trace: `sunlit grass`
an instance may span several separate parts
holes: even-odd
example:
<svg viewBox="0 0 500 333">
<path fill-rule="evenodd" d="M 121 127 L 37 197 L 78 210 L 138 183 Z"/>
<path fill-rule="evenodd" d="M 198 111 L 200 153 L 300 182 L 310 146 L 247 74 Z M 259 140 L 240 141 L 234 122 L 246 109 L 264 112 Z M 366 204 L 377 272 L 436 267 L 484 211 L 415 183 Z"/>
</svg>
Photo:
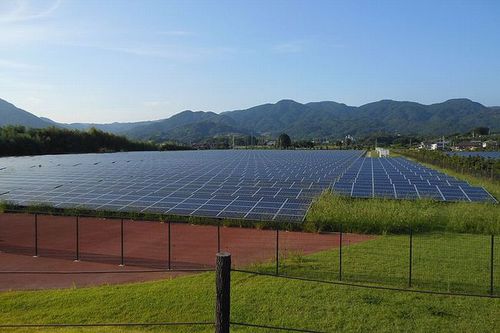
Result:
<svg viewBox="0 0 500 333">
<path fill-rule="evenodd" d="M 407 332 L 411 331 L 430 332 L 495 332 L 500 324 L 500 299 L 487 299 L 471 297 L 445 296 L 374 290 L 352 287 L 290 280 L 232 272 L 232 321 L 299 328 L 330 332 Z M 0 323 L 67 323 L 134 322 L 214 321 L 214 272 L 154 282 L 113 286 L 25 292 L 0 292 Z M 413 288 L 487 293 L 488 287 L 488 266 L 484 266 L 486 255 L 483 249 L 488 236 L 474 235 L 434 235 L 418 235 L 415 241 Z M 366 242 L 344 246 L 343 279 L 347 281 L 406 288 L 408 269 L 408 238 L 402 235 L 386 235 Z M 338 277 L 338 248 L 310 255 L 282 253 L 280 269 L 282 274 L 335 281 Z M 98 332 L 213 332 L 213 327 L 190 326 L 171 328 L 99 328 Z M 66 328 L 62 329 L 37 329 L 36 332 L 94 332 L 95 328 Z M 268 330 L 248 329 L 233 327 L 233 332 L 268 332 Z M 272 271 L 273 267 L 270 263 L 254 268 Z M 1 332 L 34 332 L 33 328 L 21 330 L 4 330 Z M 496 283 L 500 283 L 497 275 Z"/>
<path fill-rule="evenodd" d="M 500 205 L 487 203 L 447 202 L 440 202 L 428 200 L 411 200 L 371 199 L 356 199 L 340 196 L 326 191 L 313 203 L 306 217 L 304 228 L 310 231 L 339 231 L 341 226 L 346 230 L 353 232 L 366 233 L 408 233 L 410 225 L 414 232 L 439 231 L 447 231 L 488 234 L 500 234 Z"/>
</svg>

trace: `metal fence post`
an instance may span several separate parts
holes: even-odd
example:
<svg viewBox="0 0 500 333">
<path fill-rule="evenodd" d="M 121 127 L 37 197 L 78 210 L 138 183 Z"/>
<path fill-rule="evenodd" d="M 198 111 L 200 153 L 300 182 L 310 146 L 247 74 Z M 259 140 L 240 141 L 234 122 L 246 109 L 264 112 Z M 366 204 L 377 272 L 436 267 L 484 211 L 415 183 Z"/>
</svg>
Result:
<svg viewBox="0 0 500 333">
<path fill-rule="evenodd" d="M 224 252 L 216 254 L 216 296 L 215 319 L 215 333 L 229 333 L 230 329 L 230 285 L 231 263 L 231 254 Z"/>
<path fill-rule="evenodd" d="M 123 217 L 120 222 L 120 235 L 121 245 L 121 261 L 120 266 L 124 266 L 124 222 Z"/>
<path fill-rule="evenodd" d="M 276 262 L 275 275 L 279 275 L 279 225 L 277 225 L 276 230 Z"/>
<path fill-rule="evenodd" d="M 409 235 L 409 276 L 408 285 L 410 289 L 412 286 L 412 270 L 413 252 L 413 236 L 412 229 L 410 226 Z"/>
<path fill-rule="evenodd" d="M 220 220 L 218 220 L 217 227 L 217 253 L 219 253 L 221 248 L 220 243 L 221 245 L 220 240 Z"/>
<path fill-rule="evenodd" d="M 339 242 L 339 280 L 342 281 L 342 251 L 343 235 L 343 231 L 342 224 L 340 225 Z"/>
<path fill-rule="evenodd" d="M 76 238 L 74 239 L 76 240 L 75 247 L 75 262 L 79 262 L 80 261 L 79 250 L 79 218 L 80 217 L 76 216 L 75 227 L 76 234 L 75 235 Z"/>
<path fill-rule="evenodd" d="M 168 224 L 168 270 L 172 269 L 171 268 L 171 223 L 169 219 Z"/>
<path fill-rule="evenodd" d="M 34 218 L 34 256 L 32 257 L 38 257 L 38 214 L 35 213 Z"/>
<path fill-rule="evenodd" d="M 490 261 L 490 294 L 493 295 L 494 293 L 494 236 L 492 233 L 491 238 L 491 242 Z"/>
</svg>

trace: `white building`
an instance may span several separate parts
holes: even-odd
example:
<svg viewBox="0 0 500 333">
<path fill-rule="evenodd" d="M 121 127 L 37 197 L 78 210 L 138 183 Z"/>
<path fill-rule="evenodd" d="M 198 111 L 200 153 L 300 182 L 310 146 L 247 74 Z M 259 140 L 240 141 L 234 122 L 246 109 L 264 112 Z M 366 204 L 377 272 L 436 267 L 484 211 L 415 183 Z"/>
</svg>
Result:
<svg viewBox="0 0 500 333">
<path fill-rule="evenodd" d="M 498 146 L 498 142 L 493 140 L 487 140 L 489 141 L 482 142 L 482 147 L 485 148 L 494 148 L 492 147 L 497 148 Z"/>
<path fill-rule="evenodd" d="M 445 148 L 449 143 L 448 141 L 437 141 L 439 142 L 433 143 L 431 144 L 430 149 L 433 150 L 444 150 Z"/>
<path fill-rule="evenodd" d="M 380 158 L 381 157 L 385 157 L 389 156 L 389 151 L 388 149 L 376 147 L 375 149 L 378 153 Z"/>
</svg>

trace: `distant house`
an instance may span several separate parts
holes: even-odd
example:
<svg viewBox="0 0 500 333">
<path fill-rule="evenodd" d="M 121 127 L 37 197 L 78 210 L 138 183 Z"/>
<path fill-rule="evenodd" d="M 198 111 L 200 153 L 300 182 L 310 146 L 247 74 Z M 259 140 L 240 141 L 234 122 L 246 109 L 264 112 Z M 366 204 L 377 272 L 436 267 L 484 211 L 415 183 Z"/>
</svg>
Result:
<svg viewBox="0 0 500 333">
<path fill-rule="evenodd" d="M 266 144 L 268 146 L 274 146 L 276 145 L 276 141 L 274 140 L 269 140 L 271 141 L 267 141 Z"/>
<path fill-rule="evenodd" d="M 418 149 L 431 149 L 431 147 L 432 143 L 430 142 L 421 142 L 418 147 Z"/>
<path fill-rule="evenodd" d="M 349 141 L 353 142 L 357 141 L 355 139 L 352 135 L 349 135 L 345 136 L 345 141 Z"/>
<path fill-rule="evenodd" d="M 430 147 L 431 150 L 444 150 L 449 143 L 448 141 L 438 141 L 436 142 L 431 144 Z"/>
<path fill-rule="evenodd" d="M 480 141 L 475 140 L 471 141 L 464 141 L 459 143 L 455 146 L 455 150 L 467 150 L 471 151 L 476 150 L 482 148 L 482 144 L 484 144 Z"/>
<path fill-rule="evenodd" d="M 385 157 L 389 156 L 389 151 L 388 149 L 376 147 L 376 151 L 378 152 L 380 158 L 381 157 Z"/>
<path fill-rule="evenodd" d="M 488 140 L 484 142 L 483 141 L 482 146 L 484 148 L 498 148 L 498 142 L 493 140 Z"/>
</svg>

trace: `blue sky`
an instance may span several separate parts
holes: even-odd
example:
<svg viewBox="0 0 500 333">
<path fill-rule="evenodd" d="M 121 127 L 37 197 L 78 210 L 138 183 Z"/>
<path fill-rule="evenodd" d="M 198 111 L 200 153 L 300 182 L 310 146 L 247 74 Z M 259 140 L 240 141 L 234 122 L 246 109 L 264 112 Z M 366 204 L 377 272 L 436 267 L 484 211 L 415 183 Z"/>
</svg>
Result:
<svg viewBox="0 0 500 333">
<path fill-rule="evenodd" d="M 66 122 L 100 122 L 148 120 L 165 118 L 186 109 L 218 112 L 244 108 L 281 99 L 292 99 L 302 102 L 330 100 L 356 105 L 383 99 L 410 100 L 428 104 L 464 96 L 487 105 L 500 105 L 500 1 L 292 1 L 206 1 L 2 0 L 0 4 L 0 97 L 38 115 Z"/>
</svg>

